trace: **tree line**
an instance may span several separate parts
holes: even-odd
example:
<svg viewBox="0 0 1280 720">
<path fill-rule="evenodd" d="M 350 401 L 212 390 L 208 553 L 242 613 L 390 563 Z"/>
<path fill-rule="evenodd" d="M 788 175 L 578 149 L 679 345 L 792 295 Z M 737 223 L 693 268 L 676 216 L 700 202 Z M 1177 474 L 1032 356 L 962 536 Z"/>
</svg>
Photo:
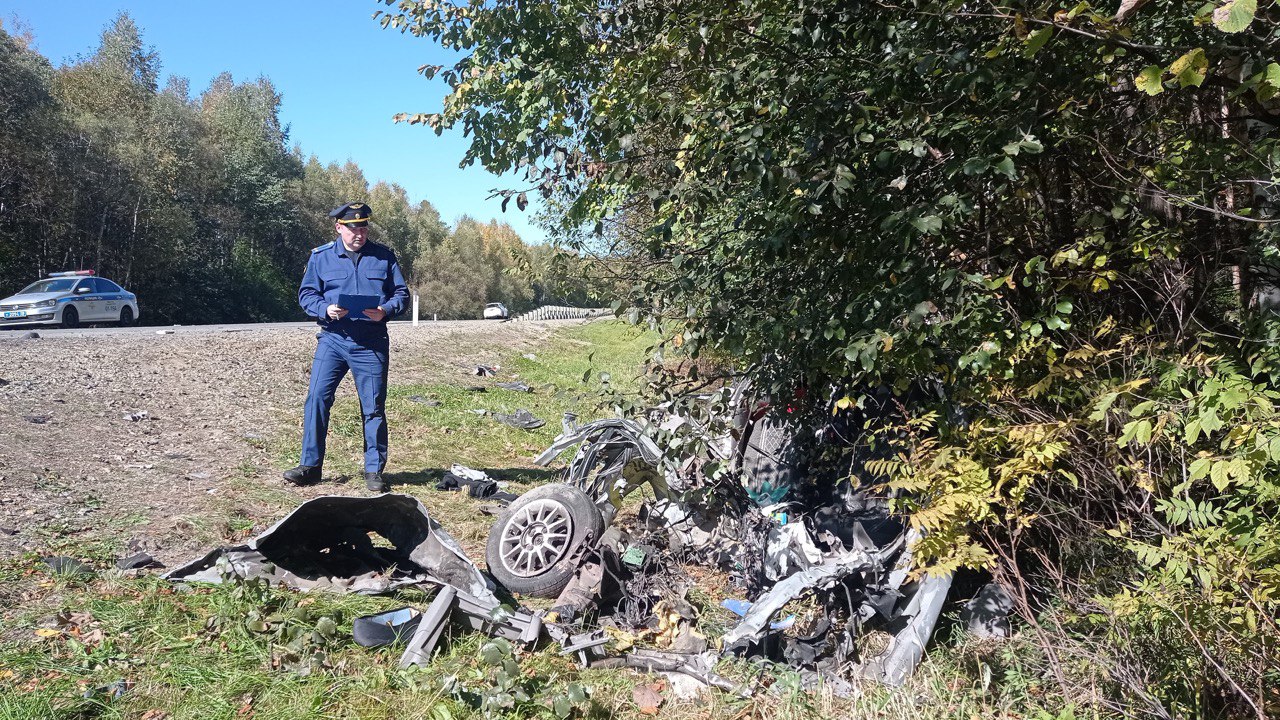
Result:
<svg viewBox="0 0 1280 720">
<path fill-rule="evenodd" d="M 367 201 L 375 213 L 370 236 L 396 250 L 412 289 L 420 295 L 422 312 L 446 319 L 478 318 L 485 302 L 504 302 L 514 313 L 549 302 L 588 303 L 593 299 L 575 273 L 577 261 L 552 247 L 525 243 L 507 224 L 463 218 L 450 228 L 430 201 L 410 202 L 404 187 L 385 181 L 370 183 L 356 161 L 325 164 L 290 142 L 279 116 L 281 94 L 267 77 L 238 83 L 228 73 L 219 74 L 203 92 L 193 95 L 186 78 L 172 77 L 160 88 L 160 56 L 144 45 L 141 30 L 127 14 L 106 27 L 94 52 L 60 68 L 32 49 L 32 39 L 0 29 L 0 171 L 0 297 L 54 271 L 92 269 L 138 294 L 144 323 L 186 323 L 277 321 L 303 318 L 296 302 L 297 285 L 311 249 L 334 238 L 327 211 L 351 199 Z"/>
</svg>

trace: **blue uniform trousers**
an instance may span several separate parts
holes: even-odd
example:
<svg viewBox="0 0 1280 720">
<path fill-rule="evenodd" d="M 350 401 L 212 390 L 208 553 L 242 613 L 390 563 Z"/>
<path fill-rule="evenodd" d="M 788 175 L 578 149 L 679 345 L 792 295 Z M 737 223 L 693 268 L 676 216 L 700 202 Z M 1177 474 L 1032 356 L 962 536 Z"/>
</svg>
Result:
<svg viewBox="0 0 1280 720">
<path fill-rule="evenodd" d="M 361 408 L 365 448 L 364 463 L 366 472 L 381 472 L 386 465 L 388 450 L 388 434 L 384 411 L 387 386 L 389 351 L 388 339 L 385 335 L 355 338 L 345 333 L 322 331 L 319 335 L 311 372 L 309 392 L 306 400 L 301 465 L 322 466 L 331 409 L 337 387 L 349 369 L 352 373 Z"/>
</svg>

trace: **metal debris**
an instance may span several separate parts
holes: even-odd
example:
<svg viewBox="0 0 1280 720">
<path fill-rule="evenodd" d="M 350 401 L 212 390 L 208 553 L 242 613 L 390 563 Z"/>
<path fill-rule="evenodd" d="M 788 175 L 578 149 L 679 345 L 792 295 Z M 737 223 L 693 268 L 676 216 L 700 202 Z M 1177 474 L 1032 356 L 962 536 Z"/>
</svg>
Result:
<svg viewBox="0 0 1280 720">
<path fill-rule="evenodd" d="M 384 593 L 398 587 L 427 583 L 450 585 L 487 600 L 496 601 L 490 583 L 451 536 L 434 521 L 418 499 L 397 493 L 370 497 L 323 496 L 306 502 L 248 544 L 219 548 L 168 573 L 165 577 L 173 581 L 221 583 L 227 577 L 260 577 L 301 590 L 325 589 L 371 594 Z M 392 547 L 374 546 L 370 533 L 385 539 Z"/>
<path fill-rule="evenodd" d="M 428 664 L 446 626 L 451 623 L 465 631 L 478 631 L 532 648 L 537 645 L 543 635 L 543 621 L 540 615 L 520 611 L 508 612 L 495 600 L 480 598 L 446 585 L 438 593 L 426 611 L 422 613 L 416 628 L 400 661 L 400 667 Z"/>
<path fill-rule="evenodd" d="M 93 574 L 93 570 L 87 565 L 73 558 L 64 556 L 50 556 L 42 558 L 42 562 L 55 574 L 72 577 L 87 576 Z"/>
<path fill-rule="evenodd" d="M 162 568 L 165 566 L 148 553 L 140 551 L 132 555 L 117 560 L 115 564 L 116 568 L 120 570 L 128 570 L 152 568 Z"/>
<path fill-rule="evenodd" d="M 545 421 L 536 417 L 527 409 L 518 409 L 515 413 L 509 414 L 495 413 L 493 416 L 495 420 L 513 427 L 526 430 L 534 430 L 545 426 Z"/>
<path fill-rule="evenodd" d="M 408 640 L 414 635 L 423 615 L 416 609 L 409 607 L 403 607 L 390 611 L 356 618 L 353 622 L 353 640 L 362 647 L 381 647 Z"/>
<path fill-rule="evenodd" d="M 1012 597 L 1005 587 L 997 583 L 988 583 L 981 588 L 976 595 L 965 604 L 959 616 L 960 621 L 964 624 L 969 633 L 981 639 L 1001 639 L 1010 637 L 1011 633 L 1009 614 L 1014 606 Z"/>
</svg>

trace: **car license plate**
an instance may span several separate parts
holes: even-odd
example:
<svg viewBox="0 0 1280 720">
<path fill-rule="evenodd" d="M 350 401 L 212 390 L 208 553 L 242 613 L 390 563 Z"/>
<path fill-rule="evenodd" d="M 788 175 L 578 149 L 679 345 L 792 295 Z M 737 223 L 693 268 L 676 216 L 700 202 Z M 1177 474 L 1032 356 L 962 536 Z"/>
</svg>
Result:
<svg viewBox="0 0 1280 720">
<path fill-rule="evenodd" d="M 28 313 L 25 311 L 7 311 L 3 313 L 3 318 L 18 318 L 25 317 Z"/>
</svg>

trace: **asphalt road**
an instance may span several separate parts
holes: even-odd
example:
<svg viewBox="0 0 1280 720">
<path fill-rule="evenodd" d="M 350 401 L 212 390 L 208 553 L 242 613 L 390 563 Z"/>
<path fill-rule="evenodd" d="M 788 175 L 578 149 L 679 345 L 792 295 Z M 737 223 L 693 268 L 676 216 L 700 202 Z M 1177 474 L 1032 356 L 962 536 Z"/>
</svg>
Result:
<svg viewBox="0 0 1280 720">
<path fill-rule="evenodd" d="M 122 336 L 134 335 L 201 334 L 295 329 L 301 331 L 313 330 L 318 327 L 314 321 L 306 322 L 227 324 L 120 327 L 110 326 L 65 329 L 46 326 L 25 326 L 0 328 L 0 341 L 11 339 L 20 339 L 31 331 L 37 332 L 42 338 L 67 337 Z M 421 321 L 419 327 L 441 329 L 475 327 L 498 322 L 491 320 L 470 320 L 466 321 Z M 412 321 L 395 321 L 391 324 L 402 331 L 412 328 Z"/>
</svg>

